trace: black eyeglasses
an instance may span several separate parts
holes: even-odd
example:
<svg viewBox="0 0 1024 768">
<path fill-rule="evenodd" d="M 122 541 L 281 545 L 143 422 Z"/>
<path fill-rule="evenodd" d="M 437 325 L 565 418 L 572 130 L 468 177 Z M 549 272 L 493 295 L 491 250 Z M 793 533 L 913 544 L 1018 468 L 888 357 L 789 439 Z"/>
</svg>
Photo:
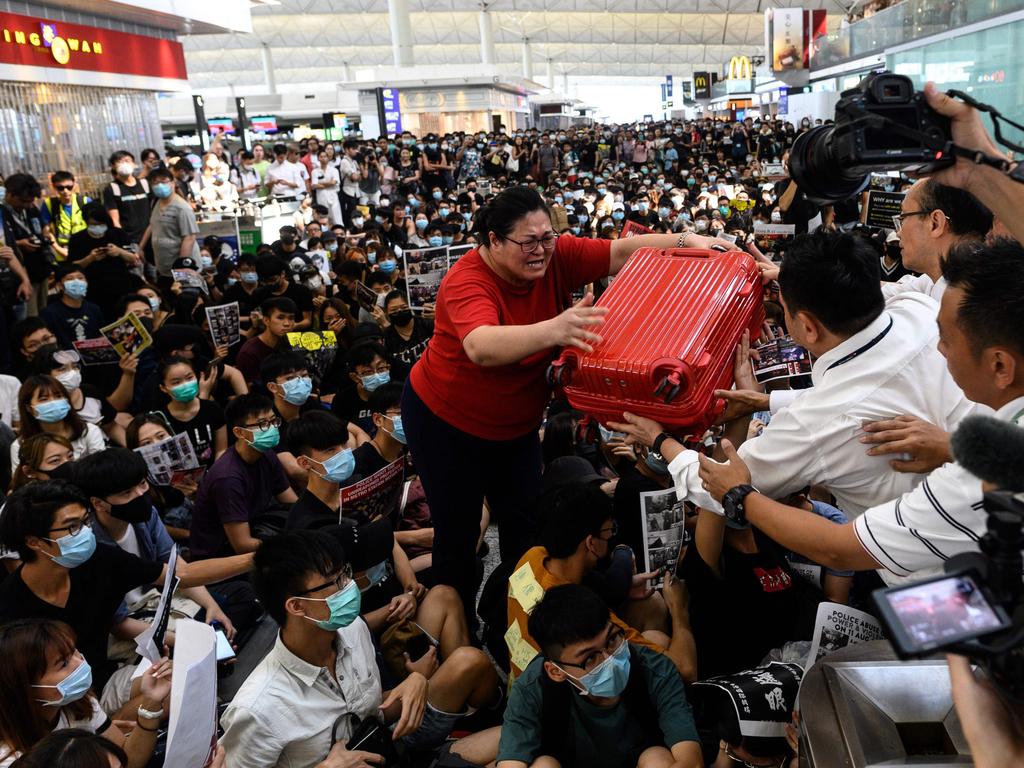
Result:
<svg viewBox="0 0 1024 768">
<path fill-rule="evenodd" d="M 533 240 L 519 241 L 507 236 L 506 239 L 520 246 L 523 253 L 528 255 L 536 251 L 539 245 L 546 251 L 554 250 L 558 235 L 553 233 L 542 238 Z"/>
<path fill-rule="evenodd" d="M 892 216 L 895 230 L 898 234 L 902 229 L 903 224 L 905 219 L 914 216 L 924 216 L 929 215 L 938 209 L 932 209 L 928 210 L 924 210 L 907 212 Z M 946 216 L 947 221 L 951 221 L 951 217 Z"/>
<path fill-rule="evenodd" d="M 296 597 L 304 596 L 327 588 L 333 586 L 340 590 L 344 589 L 352 579 L 352 570 L 350 564 L 345 564 L 336 574 L 323 583 L 309 589 L 296 593 Z"/>
<path fill-rule="evenodd" d="M 280 427 L 283 421 L 279 418 L 275 417 L 270 419 L 263 419 L 253 424 L 242 424 L 243 428 L 264 432 L 272 428 Z"/>
<path fill-rule="evenodd" d="M 67 531 L 72 536 L 76 535 L 84 528 L 91 528 L 92 524 L 91 520 L 87 518 L 83 518 L 72 522 L 65 526 L 53 528 L 49 529 L 49 532 L 58 532 Z"/>
<path fill-rule="evenodd" d="M 610 625 L 606 637 L 603 650 L 594 652 L 583 659 L 581 663 L 573 663 L 552 659 L 551 661 L 560 666 L 570 666 L 585 670 L 587 672 L 591 671 L 599 664 L 618 650 L 625 641 L 625 632 L 615 625 Z"/>
</svg>

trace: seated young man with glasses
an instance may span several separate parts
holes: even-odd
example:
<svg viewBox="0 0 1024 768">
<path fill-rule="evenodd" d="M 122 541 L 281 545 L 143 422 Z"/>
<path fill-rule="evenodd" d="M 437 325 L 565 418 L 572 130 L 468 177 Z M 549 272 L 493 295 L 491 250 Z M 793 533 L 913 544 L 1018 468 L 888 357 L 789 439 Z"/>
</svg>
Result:
<svg viewBox="0 0 1024 768">
<path fill-rule="evenodd" d="M 508 630 L 505 635 L 511 663 L 511 680 L 519 676 L 543 648 L 532 632 L 531 613 L 548 590 L 567 584 L 585 584 L 601 591 L 602 597 L 618 610 L 629 602 L 629 587 L 615 588 L 597 569 L 607 569 L 617 548 L 611 544 L 618 531 L 611 500 L 597 486 L 580 483 L 549 493 L 542 502 L 540 546 L 533 547 L 519 560 L 512 574 L 507 602 Z M 646 622 L 638 628 L 632 627 L 611 611 L 607 618 L 634 644 L 665 655 L 687 682 L 696 679 L 696 652 L 689 626 L 685 589 L 679 581 L 669 576 L 661 595 L 650 594 L 642 601 L 652 606 L 645 612 L 630 611 L 640 617 L 653 616 L 661 618 L 659 622 Z M 625 584 L 631 584 L 632 557 L 626 546 Z"/>
<path fill-rule="evenodd" d="M 407 749 L 434 750 L 444 743 L 457 719 L 471 707 L 493 706 L 500 698 L 498 679 L 487 657 L 476 648 L 459 648 L 441 664 L 419 671 L 410 664 L 405 679 L 389 691 L 383 691 L 371 633 L 360 615 L 361 593 L 339 539 L 324 531 L 289 531 L 267 541 L 255 555 L 253 582 L 258 598 L 281 628 L 274 647 L 245 681 L 220 720 L 224 730 L 222 741 L 229 768 L 269 768 L 273 766 L 369 766 L 384 762 L 372 752 L 346 749 L 359 721 L 377 717 L 393 730 L 383 738 L 398 742 Z M 496 758 L 498 729 L 489 729 L 456 742 L 451 750 L 472 763 L 484 765 Z"/>
<path fill-rule="evenodd" d="M 504 718 L 497 764 L 498 768 L 555 768 L 579 765 L 591 768 L 686 768 L 703 765 L 697 731 L 680 676 L 666 657 L 627 640 L 626 633 L 615 623 L 601 597 L 584 586 L 569 584 L 550 588 L 529 618 L 529 632 L 540 644 L 541 652 L 513 685 Z"/>
<path fill-rule="evenodd" d="M 272 401 L 261 395 L 249 394 L 238 397 L 229 404 L 225 412 L 227 425 L 237 442 L 220 456 L 203 478 L 197 494 L 190 530 L 191 555 L 196 560 L 253 552 L 260 546 L 260 540 L 253 535 L 252 525 L 276 503 L 289 506 L 297 499 L 280 462 L 273 450 L 278 445 L 281 420 L 274 411 Z"/>
</svg>

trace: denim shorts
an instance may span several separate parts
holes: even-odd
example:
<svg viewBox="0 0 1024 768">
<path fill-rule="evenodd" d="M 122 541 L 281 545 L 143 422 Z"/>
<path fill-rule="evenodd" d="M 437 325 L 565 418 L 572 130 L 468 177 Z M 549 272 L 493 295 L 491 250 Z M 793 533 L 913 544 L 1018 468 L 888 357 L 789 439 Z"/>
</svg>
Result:
<svg viewBox="0 0 1024 768">
<path fill-rule="evenodd" d="M 437 709 L 427 702 L 422 722 L 419 728 L 414 732 L 404 737 L 400 741 L 406 749 L 423 750 L 435 749 L 443 744 L 448 737 L 456 722 L 469 712 L 465 711 L 457 714 L 447 713 Z"/>
</svg>

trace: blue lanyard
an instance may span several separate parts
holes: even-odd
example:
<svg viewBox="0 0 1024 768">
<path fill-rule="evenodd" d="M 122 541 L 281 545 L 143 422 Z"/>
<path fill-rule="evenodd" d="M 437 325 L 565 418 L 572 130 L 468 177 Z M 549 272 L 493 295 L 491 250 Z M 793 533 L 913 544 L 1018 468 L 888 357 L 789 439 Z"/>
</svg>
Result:
<svg viewBox="0 0 1024 768">
<path fill-rule="evenodd" d="M 879 343 L 889 332 L 893 325 L 893 320 L 890 315 L 888 324 L 884 330 L 862 346 L 840 359 L 834 362 L 826 368 L 826 372 L 849 362 L 867 351 Z"/>
</svg>

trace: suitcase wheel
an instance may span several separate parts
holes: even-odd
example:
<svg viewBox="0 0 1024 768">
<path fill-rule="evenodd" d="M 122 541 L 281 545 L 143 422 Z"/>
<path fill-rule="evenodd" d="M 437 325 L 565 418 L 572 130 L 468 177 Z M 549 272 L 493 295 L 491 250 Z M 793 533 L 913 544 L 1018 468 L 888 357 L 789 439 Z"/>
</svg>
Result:
<svg viewBox="0 0 1024 768">
<path fill-rule="evenodd" d="M 571 377 L 571 367 L 560 361 L 554 361 L 548 368 L 546 376 L 549 385 L 555 387 L 563 387 L 569 384 Z"/>
<path fill-rule="evenodd" d="M 670 404 L 679 394 L 682 388 L 679 372 L 673 372 L 664 376 L 654 391 L 653 395 L 655 398 L 662 397 L 664 404 Z"/>
</svg>

